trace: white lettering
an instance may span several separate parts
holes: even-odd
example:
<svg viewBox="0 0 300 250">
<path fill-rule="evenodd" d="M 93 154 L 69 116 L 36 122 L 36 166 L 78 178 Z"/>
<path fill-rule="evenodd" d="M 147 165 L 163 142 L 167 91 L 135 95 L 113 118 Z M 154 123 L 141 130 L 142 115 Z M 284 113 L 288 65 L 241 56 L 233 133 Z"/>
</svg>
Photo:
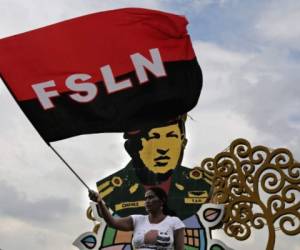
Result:
<svg viewBox="0 0 300 250">
<path fill-rule="evenodd" d="M 55 81 L 51 80 L 51 81 L 44 82 L 31 85 L 38 98 L 41 104 L 44 109 L 49 109 L 54 107 L 54 105 L 50 98 L 53 97 L 59 96 L 59 95 L 58 91 L 54 90 L 50 91 L 46 91 L 46 88 L 53 87 L 55 87 L 56 86 Z"/>
<path fill-rule="evenodd" d="M 151 49 L 150 52 L 152 59 L 153 62 L 149 61 L 149 60 L 139 53 L 137 53 L 130 55 L 131 58 L 134 66 L 140 83 L 144 83 L 148 81 L 149 80 L 146 72 L 145 68 L 149 70 L 151 72 L 157 77 L 167 76 L 164 67 L 158 48 L 154 48 L 156 49 Z"/>
<path fill-rule="evenodd" d="M 91 76 L 87 74 L 73 74 L 66 79 L 66 86 L 71 90 L 79 92 L 85 92 L 85 94 L 80 94 L 78 93 L 69 95 L 73 100 L 84 103 L 92 101 L 96 96 L 98 91 L 97 92 L 97 88 L 95 84 L 91 82 L 77 83 L 75 82 L 78 80 L 85 81 L 91 78 Z"/>
<path fill-rule="evenodd" d="M 158 48 L 154 48 L 149 50 L 151 57 L 152 58 L 148 59 L 139 53 L 133 53 L 130 57 L 140 84 L 150 81 L 147 74 L 150 73 L 157 77 L 167 76 L 160 53 Z M 65 81 L 65 90 L 70 90 L 76 93 L 69 94 L 69 97 L 75 101 L 85 103 L 92 101 L 98 95 L 98 88 L 96 84 L 92 82 L 86 82 L 93 77 L 90 74 L 78 73 L 77 74 L 73 74 L 67 77 Z M 32 87 L 39 101 L 44 109 L 54 108 L 55 106 L 51 99 L 61 95 L 55 88 L 56 84 L 54 80 L 49 80 L 49 81 L 33 84 Z M 100 68 L 107 94 L 111 94 L 120 91 L 133 87 L 131 79 L 127 79 L 117 82 L 114 76 L 110 65 L 105 65 Z M 51 90 L 47 90 L 47 88 L 54 88 Z"/>
<path fill-rule="evenodd" d="M 130 79 L 124 80 L 120 82 L 117 83 L 113 75 L 111 67 L 108 65 L 101 67 L 100 69 L 102 73 L 104 82 L 108 93 L 109 94 L 122 90 L 132 87 L 132 83 L 131 83 Z"/>
</svg>

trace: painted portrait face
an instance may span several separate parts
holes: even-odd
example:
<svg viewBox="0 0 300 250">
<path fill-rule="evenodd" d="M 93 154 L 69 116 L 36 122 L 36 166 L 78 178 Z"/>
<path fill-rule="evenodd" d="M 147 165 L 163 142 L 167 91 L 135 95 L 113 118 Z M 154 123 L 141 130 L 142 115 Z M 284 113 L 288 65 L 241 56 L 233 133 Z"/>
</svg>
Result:
<svg viewBox="0 0 300 250">
<path fill-rule="evenodd" d="M 174 124 L 163 127 L 155 128 L 151 129 L 148 133 L 148 138 L 142 138 L 142 148 L 139 152 L 139 155 L 144 164 L 148 169 L 154 173 L 159 173 L 163 174 L 167 172 L 172 169 L 175 169 L 178 163 L 181 153 L 183 140 L 181 134 L 178 124 Z"/>
</svg>

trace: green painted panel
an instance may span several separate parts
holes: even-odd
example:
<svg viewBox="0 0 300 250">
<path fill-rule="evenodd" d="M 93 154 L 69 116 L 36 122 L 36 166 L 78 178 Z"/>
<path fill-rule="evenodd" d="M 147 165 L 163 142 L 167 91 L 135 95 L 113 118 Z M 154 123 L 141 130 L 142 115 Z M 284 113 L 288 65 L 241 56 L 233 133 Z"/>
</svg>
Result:
<svg viewBox="0 0 300 250">
<path fill-rule="evenodd" d="M 103 242 L 102 248 L 103 247 L 104 247 L 108 246 L 113 245 L 114 240 L 115 236 L 116 230 L 110 227 L 107 227 L 105 231 Z"/>
<path fill-rule="evenodd" d="M 185 245 L 184 246 L 184 250 L 198 250 L 198 248 Z"/>
</svg>

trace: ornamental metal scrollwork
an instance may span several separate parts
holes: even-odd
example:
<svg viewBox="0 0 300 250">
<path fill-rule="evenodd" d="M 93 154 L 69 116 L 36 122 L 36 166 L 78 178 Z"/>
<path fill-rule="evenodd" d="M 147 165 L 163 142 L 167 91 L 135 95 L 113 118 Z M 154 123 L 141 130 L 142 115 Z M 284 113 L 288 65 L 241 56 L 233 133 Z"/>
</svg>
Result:
<svg viewBox="0 0 300 250">
<path fill-rule="evenodd" d="M 231 143 L 230 147 L 224 152 L 219 153 L 213 158 L 207 158 L 202 161 L 200 169 L 212 178 L 214 189 L 212 195 L 212 201 L 219 203 L 225 204 L 225 211 L 223 228 L 226 234 L 239 240 L 245 240 L 250 237 L 252 228 L 256 229 L 260 229 L 266 226 L 269 232 L 269 236 L 266 248 L 268 250 L 274 249 L 275 243 L 276 231 L 280 230 L 286 234 L 292 236 L 300 233 L 300 164 L 294 160 L 292 153 L 288 149 L 280 148 L 273 150 L 263 146 L 259 146 L 251 147 L 250 143 L 244 139 L 237 139 Z"/>
</svg>

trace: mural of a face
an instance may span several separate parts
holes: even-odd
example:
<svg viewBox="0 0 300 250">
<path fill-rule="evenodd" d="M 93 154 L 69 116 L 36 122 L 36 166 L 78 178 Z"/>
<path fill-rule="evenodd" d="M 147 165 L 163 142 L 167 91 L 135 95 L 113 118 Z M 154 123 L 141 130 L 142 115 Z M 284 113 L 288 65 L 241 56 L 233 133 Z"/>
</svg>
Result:
<svg viewBox="0 0 300 250">
<path fill-rule="evenodd" d="M 166 126 L 152 129 L 148 132 L 148 138 L 142 138 L 142 148 L 139 152 L 139 155 L 144 164 L 148 169 L 154 173 L 158 173 L 163 174 L 170 170 L 175 169 L 178 163 L 179 159 L 181 155 L 183 139 L 181 133 L 178 123 Z"/>
</svg>

